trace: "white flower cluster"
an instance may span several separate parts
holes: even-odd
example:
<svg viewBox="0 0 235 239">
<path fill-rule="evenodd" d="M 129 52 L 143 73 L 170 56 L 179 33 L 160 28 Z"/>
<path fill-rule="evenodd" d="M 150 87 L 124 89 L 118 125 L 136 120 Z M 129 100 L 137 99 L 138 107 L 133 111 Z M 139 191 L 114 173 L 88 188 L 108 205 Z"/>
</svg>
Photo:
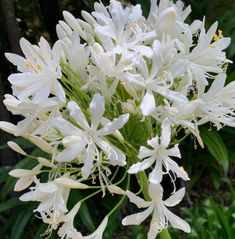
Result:
<svg viewBox="0 0 235 239">
<path fill-rule="evenodd" d="M 19 178 L 15 186 L 16 192 L 31 187 L 19 198 L 23 201 L 36 201 L 40 204 L 34 211 L 39 213 L 44 223 L 49 224 L 48 233 L 58 228 L 58 235 L 62 238 L 90 238 L 101 239 L 110 214 L 106 216 L 96 231 L 88 236 L 84 236 L 74 228 L 73 220 L 81 205 L 89 196 L 81 200 L 68 212 L 67 203 L 71 189 L 84 190 L 97 190 L 103 192 L 103 197 L 108 191 L 112 194 L 123 194 L 139 208 L 147 208 L 145 211 L 125 217 L 122 221 L 123 225 L 138 225 L 152 214 L 148 239 L 154 239 L 169 223 L 175 228 L 190 232 L 189 225 L 167 209 L 181 202 L 185 192 L 184 188 L 176 190 L 174 183 L 177 177 L 189 181 L 188 173 L 173 160 L 181 157 L 176 137 L 179 130 L 192 133 L 203 148 L 203 144 L 198 126 L 210 122 L 219 129 L 225 125 L 235 127 L 235 82 L 225 85 L 227 61 L 225 51 L 231 39 L 223 37 L 215 22 L 206 32 L 205 21 L 196 20 L 189 24 L 185 22 L 191 10 L 179 0 L 175 3 L 169 0 L 151 0 L 151 7 L 147 19 L 143 16 L 140 4 L 123 8 L 120 2 L 111 0 L 108 6 L 96 2 L 92 14 L 82 11 L 83 20 L 77 19 L 67 11 L 63 12 L 65 21 L 60 21 L 56 28 L 59 39 L 52 48 L 42 36 L 38 45 L 32 45 L 22 37 L 20 44 L 25 57 L 6 52 L 7 59 L 16 66 L 19 72 L 8 76 L 13 90 L 13 95 L 5 95 L 4 105 L 14 114 L 24 116 L 17 126 L 7 122 L 0 122 L 0 128 L 17 136 L 21 136 L 29 140 L 46 153 L 48 157 L 37 157 L 35 167 L 31 169 L 16 169 L 10 172 L 11 176 Z M 140 178 L 143 173 L 147 176 L 147 184 L 142 185 L 148 193 L 144 200 L 130 191 L 129 182 L 124 190 L 119 187 L 120 182 L 115 180 L 115 172 L 118 168 L 122 168 L 124 181 L 133 174 Z M 171 178 L 174 188 L 173 193 L 168 199 L 163 201 L 163 189 L 161 185 L 164 174 Z M 21 154 L 27 155 L 16 143 L 9 142 L 10 147 Z M 48 182 L 42 182 L 40 178 L 41 173 L 48 173 Z"/>
</svg>

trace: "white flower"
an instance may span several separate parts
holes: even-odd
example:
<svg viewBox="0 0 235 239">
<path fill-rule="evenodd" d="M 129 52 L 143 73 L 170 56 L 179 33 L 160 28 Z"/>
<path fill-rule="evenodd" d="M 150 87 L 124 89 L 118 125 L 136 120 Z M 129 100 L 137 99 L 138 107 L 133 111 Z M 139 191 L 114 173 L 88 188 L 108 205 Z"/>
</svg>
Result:
<svg viewBox="0 0 235 239">
<path fill-rule="evenodd" d="M 8 79 L 12 85 L 14 95 L 21 99 L 21 100 L 32 96 L 33 103 L 39 103 L 47 99 L 51 93 L 52 94 L 55 95 L 60 102 L 65 102 L 65 93 L 61 85 L 58 80 L 62 75 L 60 65 L 59 66 L 61 55 L 61 45 L 59 41 L 56 42 L 52 49 L 50 47 L 48 42 L 42 37 L 40 39 L 39 46 L 35 46 L 30 44 L 26 39 L 22 38 L 20 41 L 21 48 L 26 58 L 10 53 L 5 54 L 8 60 L 17 66 L 18 70 L 22 73 L 18 73 L 10 75 Z"/>
<path fill-rule="evenodd" d="M 40 202 L 39 206 L 33 211 L 36 212 L 40 213 L 40 215 L 44 223 L 47 223 L 51 225 L 52 229 L 56 229 L 58 225 L 61 221 L 63 215 L 68 211 L 66 205 L 68 198 L 70 190 L 70 189 L 67 185 L 65 186 L 60 183 L 57 183 L 55 179 L 55 181 L 50 181 L 45 183 L 41 183 L 35 178 L 34 177 L 35 186 L 30 188 L 31 191 L 24 194 L 20 197 L 21 202 L 22 201 L 36 201 Z M 69 175 L 64 175 L 65 179 Z"/>
<path fill-rule="evenodd" d="M 153 43 L 153 54 L 151 60 L 152 66 L 151 64 L 150 70 L 148 64 L 144 58 L 140 58 L 140 59 L 136 65 L 139 74 L 126 74 L 125 81 L 140 88 L 144 90 L 143 98 L 140 106 L 142 113 L 146 116 L 151 115 L 156 106 L 154 94 L 158 94 L 174 102 L 181 103 L 187 103 L 188 101 L 187 97 L 179 92 L 170 89 L 174 82 L 174 78 L 179 76 L 181 73 L 178 68 L 170 67 L 172 62 L 174 62 L 176 55 L 177 51 L 174 47 L 174 42 L 168 38 L 163 37 L 162 41 L 156 40 Z"/>
<path fill-rule="evenodd" d="M 14 191 L 21 191 L 29 187 L 33 182 L 35 178 L 35 176 L 41 173 L 41 171 L 40 171 L 43 165 L 42 164 L 38 164 L 38 165 L 34 167 L 34 168 L 30 170 L 24 169 L 15 169 L 10 171 L 9 174 L 10 176 L 14 177 L 19 178 L 16 183 L 14 189 Z"/>
<path fill-rule="evenodd" d="M 201 98 L 202 102 L 199 108 L 201 110 L 198 114 L 201 119 L 198 122 L 199 125 L 208 122 L 212 122 L 219 130 L 223 125 L 227 125 L 231 127 L 235 127 L 235 109 L 234 105 L 235 101 L 235 86 L 234 81 L 225 86 L 226 74 L 219 74 L 216 78 L 210 87 L 208 91 L 203 94 Z"/>
<path fill-rule="evenodd" d="M 107 10 L 102 3 L 95 3 L 95 10 L 92 14 L 96 20 L 96 23 L 94 23 L 94 28 L 95 32 L 100 40 L 107 51 L 111 51 L 114 53 L 122 54 L 125 59 L 135 56 L 139 54 L 149 57 L 152 55 L 152 51 L 150 47 L 146 46 L 145 43 L 149 41 L 155 37 L 155 32 L 151 31 L 147 32 L 144 22 L 145 22 L 140 5 L 123 8 L 120 2 L 113 0 L 111 0 Z"/>
<path fill-rule="evenodd" d="M 75 229 L 73 224 L 74 218 L 80 208 L 81 204 L 79 201 L 70 211 L 70 212 L 63 216 L 62 220 L 63 224 L 60 228 L 58 232 L 58 236 L 59 235 L 61 239 L 85 239 L 102 239 L 103 233 L 107 225 L 108 221 L 108 217 L 106 216 L 101 223 L 97 229 L 91 234 L 87 236 L 82 236 L 82 234 Z"/>
<path fill-rule="evenodd" d="M 127 190 L 127 195 L 129 199 L 132 203 L 136 204 L 138 208 L 147 208 L 145 211 L 125 217 L 122 222 L 123 225 L 138 225 L 143 222 L 146 218 L 152 214 L 152 219 L 150 225 L 150 229 L 148 233 L 148 239 L 155 239 L 158 233 L 159 233 L 168 226 L 168 220 L 172 226 L 172 227 L 180 229 L 188 233 L 190 232 L 190 227 L 187 222 L 186 222 L 171 212 L 167 207 L 171 207 L 177 205 L 182 199 L 185 193 L 185 188 L 182 188 L 176 192 L 167 199 L 163 201 L 162 199 L 163 195 L 163 190 L 160 184 L 155 184 L 149 183 L 149 195 L 153 201 L 146 201 Z"/>
<path fill-rule="evenodd" d="M 171 128 L 169 120 L 165 119 L 162 124 L 162 130 L 161 137 L 157 136 L 153 138 L 147 142 L 153 149 L 151 149 L 141 146 L 138 157 L 141 159 L 145 159 L 144 161 L 136 163 L 129 168 L 128 173 L 133 174 L 143 171 L 150 167 L 155 163 L 155 166 L 153 170 L 149 175 L 149 181 L 152 183 L 160 183 L 162 180 L 163 174 L 167 172 L 171 178 L 170 171 L 185 180 L 189 180 L 187 173 L 183 169 L 178 166 L 176 162 L 169 157 L 176 157 L 181 158 L 180 152 L 177 145 L 168 149 L 171 138 Z M 172 177 L 172 183 L 174 180 Z M 166 171 L 164 172 L 163 167 Z"/>
<path fill-rule="evenodd" d="M 25 117 L 26 118 L 22 120 L 17 123 L 16 129 L 14 133 L 16 137 L 25 133 L 29 133 L 36 129 L 39 125 L 38 126 L 38 121 L 40 120 L 45 121 L 43 120 L 48 120 L 48 113 L 58 108 L 58 104 L 54 98 L 47 99 L 38 104 L 33 103 L 32 101 L 28 99 L 20 100 L 11 95 L 7 94 L 3 102 L 9 111 L 16 115 L 21 115 Z"/>
<path fill-rule="evenodd" d="M 56 160 L 60 162 L 68 162 L 78 157 L 85 149 L 85 154 L 84 165 L 82 169 L 83 178 L 87 178 L 90 174 L 93 167 L 93 162 L 96 158 L 99 159 L 99 152 L 98 148 L 103 151 L 107 159 L 111 164 L 116 165 L 124 166 L 126 163 L 126 158 L 122 151 L 116 147 L 105 140 L 105 136 L 112 134 L 117 130 L 123 127 L 129 118 L 129 114 L 124 114 L 107 124 L 103 127 L 99 129 L 98 128 L 101 122 L 105 109 L 105 102 L 103 97 L 99 94 L 95 94 L 90 104 L 89 109 L 91 116 L 91 125 L 89 125 L 87 120 L 79 106 L 75 102 L 71 102 L 68 104 L 68 108 L 70 111 L 70 115 L 73 119 L 78 124 L 80 128 L 73 125 L 67 121 L 61 118 L 55 118 L 54 123 L 55 127 L 65 136 L 62 142 L 65 148 L 62 152 L 57 155 Z"/>
</svg>

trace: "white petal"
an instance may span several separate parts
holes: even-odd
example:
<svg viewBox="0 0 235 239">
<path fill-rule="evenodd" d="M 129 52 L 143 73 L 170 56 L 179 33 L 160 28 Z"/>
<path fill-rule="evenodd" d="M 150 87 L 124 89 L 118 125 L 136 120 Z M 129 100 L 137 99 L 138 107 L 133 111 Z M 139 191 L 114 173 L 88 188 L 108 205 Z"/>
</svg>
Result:
<svg viewBox="0 0 235 239">
<path fill-rule="evenodd" d="M 86 158 L 84 162 L 84 165 L 81 170 L 83 179 L 87 179 L 91 173 L 93 167 L 93 163 L 95 156 L 95 150 L 96 152 L 95 148 L 96 146 L 92 143 L 90 144 L 88 144 L 86 152 Z"/>
<path fill-rule="evenodd" d="M 1 129 L 6 132 L 11 134 L 15 134 L 14 133 L 16 130 L 16 126 L 13 124 L 8 122 L 2 121 L 0 121 L 0 129 Z"/>
<path fill-rule="evenodd" d="M 31 135 L 29 138 L 30 142 L 31 141 L 37 146 L 45 152 L 51 154 L 53 150 L 53 149 L 45 140 L 38 136 Z"/>
<path fill-rule="evenodd" d="M 139 151 L 138 158 L 142 159 L 145 158 L 152 156 L 154 154 L 154 150 L 149 149 L 143 146 L 141 146 Z"/>
<path fill-rule="evenodd" d="M 151 204 L 147 209 L 142 212 L 130 215 L 126 217 L 122 220 L 122 224 L 126 226 L 127 225 L 140 225 L 140 223 L 141 223 L 150 215 L 153 210 L 153 205 Z"/>
<path fill-rule="evenodd" d="M 29 170 L 23 169 L 13 169 L 15 170 L 11 170 L 9 173 L 10 176 L 18 178 L 22 177 L 26 177 L 35 175 L 40 173 L 40 171 Z"/>
<path fill-rule="evenodd" d="M 83 133 L 82 133 L 83 131 L 73 125 L 69 122 L 62 118 L 58 117 L 52 120 L 52 124 L 65 136 L 69 136 L 73 135 L 80 136 L 82 137 Z"/>
<path fill-rule="evenodd" d="M 139 162 L 133 165 L 128 169 L 128 173 L 131 174 L 135 174 L 141 171 L 143 171 L 150 167 L 154 162 L 155 161 L 154 157 L 150 157 L 146 159 L 142 162 Z"/>
<path fill-rule="evenodd" d="M 169 156 L 181 158 L 181 156 L 178 146 L 178 144 L 177 144 L 172 148 L 170 148 L 166 150 L 166 154 Z"/>
<path fill-rule="evenodd" d="M 162 123 L 161 127 L 162 131 L 161 137 L 160 138 L 161 142 L 161 146 L 165 148 L 169 145 L 171 138 L 171 131 L 170 122 L 166 117 Z"/>
<path fill-rule="evenodd" d="M 112 184 L 110 185 L 108 185 L 107 188 L 111 194 L 114 193 L 115 194 L 122 195 L 126 195 L 126 192 L 121 188 L 116 185 Z"/>
<path fill-rule="evenodd" d="M 73 101 L 72 101 L 68 103 L 68 108 L 70 112 L 71 117 L 85 130 L 89 130 L 89 128 L 90 128 L 84 115 L 82 111 L 78 105 Z"/>
<path fill-rule="evenodd" d="M 16 152 L 25 156 L 26 155 L 28 154 L 19 146 L 19 145 L 12 141 L 8 141 L 7 143 L 9 147 L 15 151 Z"/>
<path fill-rule="evenodd" d="M 166 216 L 168 220 L 172 226 L 172 227 L 177 228 L 184 231 L 184 232 L 189 233 L 190 233 L 191 230 L 189 224 L 185 221 L 177 216 L 171 212 L 165 207 L 164 210 Z"/>
<path fill-rule="evenodd" d="M 161 13 L 158 18 L 158 30 L 162 31 L 166 31 L 170 29 L 175 25 L 176 21 L 177 15 L 176 11 L 174 7 L 168 7 L 162 12 Z"/>
<path fill-rule="evenodd" d="M 179 167 L 177 163 L 168 157 L 167 158 L 165 161 L 166 164 L 168 165 L 169 169 L 170 170 L 176 173 L 176 175 L 184 180 L 190 180 L 186 171 L 181 167 Z"/>
<path fill-rule="evenodd" d="M 76 189 L 74 188 L 83 189 L 89 188 L 89 186 L 85 184 L 84 184 L 72 179 L 64 177 L 60 177 L 60 178 L 55 179 L 55 182 L 66 187 Z"/>
<path fill-rule="evenodd" d="M 147 90 L 147 91 L 144 97 L 140 106 L 140 108 L 142 112 L 143 115 L 146 116 L 150 115 L 153 111 L 155 107 L 156 106 L 154 97 L 152 93 L 152 91 Z"/>
<path fill-rule="evenodd" d="M 71 161 L 77 157 L 78 157 L 82 150 L 86 147 L 87 143 L 86 141 L 80 141 L 82 142 L 78 142 L 78 143 L 71 146 L 65 149 L 60 153 L 56 156 L 56 160 L 59 162 L 67 162 Z"/>
<path fill-rule="evenodd" d="M 27 188 L 32 184 L 33 180 L 31 177 L 21 177 L 23 178 L 19 178 L 16 183 L 14 187 L 14 191 L 18 192 L 23 190 Z"/>
<path fill-rule="evenodd" d="M 155 166 L 153 170 L 149 175 L 149 181 L 154 184 L 159 184 L 162 180 L 163 175 L 162 168 L 162 161 L 158 159 L 157 161 L 156 159 L 156 163 Z"/>
<path fill-rule="evenodd" d="M 96 130 L 98 126 L 99 125 L 105 110 L 105 102 L 104 97 L 99 94 L 95 94 L 89 106 L 89 110 L 91 113 L 91 126 L 92 130 Z"/>
<path fill-rule="evenodd" d="M 185 188 L 181 188 L 181 189 L 177 191 L 167 199 L 164 202 L 164 203 L 167 207 L 171 207 L 176 205 L 180 202 L 181 202 L 185 194 Z"/>
<path fill-rule="evenodd" d="M 152 183 L 150 182 L 148 190 L 149 195 L 153 200 L 157 200 L 157 201 L 161 202 L 163 195 L 163 189 L 161 185 L 159 184 Z"/>
<path fill-rule="evenodd" d="M 97 229 L 93 233 L 88 236 L 82 237 L 85 239 L 101 239 L 103 238 L 103 234 L 108 222 L 108 217 L 106 216 L 101 223 Z"/>
<path fill-rule="evenodd" d="M 113 133 L 117 130 L 121 128 L 125 125 L 129 118 L 129 114 L 124 114 L 120 116 L 121 117 L 116 118 L 111 122 L 107 123 L 103 128 L 97 131 L 97 135 L 102 136 L 104 136 L 109 135 Z"/>
<path fill-rule="evenodd" d="M 131 202 L 135 204 L 138 208 L 145 208 L 149 206 L 150 206 L 151 202 L 148 202 L 138 196 L 137 196 L 133 193 L 131 191 L 127 190 L 126 194 L 130 201 Z"/>
</svg>

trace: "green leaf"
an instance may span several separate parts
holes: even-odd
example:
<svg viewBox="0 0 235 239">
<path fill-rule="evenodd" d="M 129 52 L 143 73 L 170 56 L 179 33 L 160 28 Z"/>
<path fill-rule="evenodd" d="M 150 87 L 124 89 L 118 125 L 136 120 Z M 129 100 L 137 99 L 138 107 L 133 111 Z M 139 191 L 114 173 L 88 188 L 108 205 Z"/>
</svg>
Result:
<svg viewBox="0 0 235 239">
<path fill-rule="evenodd" d="M 33 212 L 33 208 L 27 205 L 27 206 L 24 207 L 19 210 L 21 211 L 18 212 L 14 222 L 15 222 L 12 229 L 11 234 L 11 239 L 20 239 L 27 224 L 32 216 Z"/>
<path fill-rule="evenodd" d="M 229 160 L 228 159 L 228 151 L 224 143 L 224 142 L 218 133 L 212 130 L 208 130 L 204 128 L 203 127 L 200 131 L 201 137 L 205 145 L 208 149 L 210 153 L 223 168 L 224 171 L 226 175 L 228 171 Z"/>
<path fill-rule="evenodd" d="M 0 213 L 1 213 L 17 206 L 23 203 L 17 198 L 12 198 L 7 201 L 3 201 L 5 202 L 0 203 Z"/>
</svg>

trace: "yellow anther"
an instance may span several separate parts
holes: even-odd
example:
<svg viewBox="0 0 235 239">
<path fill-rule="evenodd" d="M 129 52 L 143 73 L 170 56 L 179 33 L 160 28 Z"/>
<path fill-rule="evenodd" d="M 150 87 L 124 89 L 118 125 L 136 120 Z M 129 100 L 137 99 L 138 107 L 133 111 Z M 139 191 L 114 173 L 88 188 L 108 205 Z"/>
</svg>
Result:
<svg viewBox="0 0 235 239">
<path fill-rule="evenodd" d="M 218 34 L 215 34 L 213 38 L 214 42 L 218 41 L 221 37 L 222 39 L 223 34 L 222 36 L 222 30 L 218 30 Z"/>
<path fill-rule="evenodd" d="M 137 22 L 135 21 L 128 27 L 132 30 L 135 30 L 137 25 Z"/>
<path fill-rule="evenodd" d="M 183 165 L 182 167 L 181 165 L 180 170 L 181 172 L 185 172 Z"/>
<path fill-rule="evenodd" d="M 30 69 L 36 73 L 38 73 L 42 68 L 43 67 L 39 64 L 36 64 L 36 67 L 34 63 L 31 59 L 28 59 L 26 62 L 26 66 Z"/>
</svg>

